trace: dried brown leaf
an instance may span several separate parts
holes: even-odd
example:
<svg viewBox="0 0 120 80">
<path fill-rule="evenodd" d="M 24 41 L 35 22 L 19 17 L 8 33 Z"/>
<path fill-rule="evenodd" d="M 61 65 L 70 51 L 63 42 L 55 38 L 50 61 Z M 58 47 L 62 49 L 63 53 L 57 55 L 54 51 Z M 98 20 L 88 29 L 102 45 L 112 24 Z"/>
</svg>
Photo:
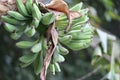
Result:
<svg viewBox="0 0 120 80">
<path fill-rule="evenodd" d="M 53 12 L 55 14 L 56 18 L 61 14 L 64 13 L 67 17 L 68 19 L 69 20 L 65 30 L 66 33 L 68 31 L 72 22 L 72 18 L 73 19 L 77 18 L 81 16 L 80 13 L 79 13 L 75 11 L 69 11 L 69 9 L 67 3 L 62 0 L 52 0 L 50 3 L 45 6 L 45 7 L 49 9 L 49 11 Z M 61 12 L 62 12 L 63 13 L 61 13 Z"/>
<path fill-rule="evenodd" d="M 46 76 L 48 67 L 50 63 L 52 55 L 53 55 L 55 49 L 58 42 L 58 34 L 55 28 L 55 22 L 48 28 L 47 33 L 47 42 L 49 47 L 46 54 L 44 61 L 43 68 L 40 76 L 41 80 L 46 80 Z M 49 45 L 49 41 L 52 41 L 51 45 L 50 43 Z"/>
<path fill-rule="evenodd" d="M 65 14 L 66 14 L 67 17 L 69 21 L 66 27 L 66 30 L 64 31 L 68 31 L 71 23 L 72 22 L 70 18 L 69 8 L 68 7 L 67 3 L 62 0 L 53 0 L 48 4 L 46 5 L 46 9 L 47 7 L 48 9 L 56 11 L 61 12 Z"/>
</svg>

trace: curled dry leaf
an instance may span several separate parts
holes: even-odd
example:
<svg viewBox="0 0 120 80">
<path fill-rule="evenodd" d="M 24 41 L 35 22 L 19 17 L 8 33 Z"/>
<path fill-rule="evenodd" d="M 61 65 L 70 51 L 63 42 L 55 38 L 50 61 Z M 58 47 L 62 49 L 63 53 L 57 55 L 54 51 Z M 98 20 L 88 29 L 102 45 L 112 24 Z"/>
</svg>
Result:
<svg viewBox="0 0 120 80">
<path fill-rule="evenodd" d="M 47 33 L 47 37 L 48 49 L 44 60 L 43 67 L 42 72 L 41 70 L 41 75 L 40 76 L 41 80 L 46 80 L 47 69 L 50 63 L 52 55 L 53 55 L 55 49 L 58 42 L 58 34 L 56 29 L 55 28 L 55 22 L 48 28 Z M 53 43 L 49 44 L 49 42 L 50 41 Z"/>
<path fill-rule="evenodd" d="M 69 28 L 71 23 L 72 22 L 70 18 L 69 9 L 67 3 L 62 0 L 52 0 L 51 3 L 47 4 L 46 7 L 47 8 L 51 10 L 52 10 L 64 13 L 64 15 L 65 13 L 69 21 L 66 27 L 66 30 L 64 31 L 68 31 Z"/>
<path fill-rule="evenodd" d="M 67 16 L 68 20 L 69 20 L 65 30 L 66 33 L 69 29 L 70 27 L 71 22 L 72 24 L 72 19 L 77 18 L 81 16 L 80 13 L 79 13 L 75 11 L 69 11 L 69 9 L 67 3 L 62 0 L 52 0 L 50 3 L 45 6 L 47 8 L 51 11 L 56 15 L 56 19 L 58 15 L 62 13 L 61 12 L 65 14 Z"/>
</svg>

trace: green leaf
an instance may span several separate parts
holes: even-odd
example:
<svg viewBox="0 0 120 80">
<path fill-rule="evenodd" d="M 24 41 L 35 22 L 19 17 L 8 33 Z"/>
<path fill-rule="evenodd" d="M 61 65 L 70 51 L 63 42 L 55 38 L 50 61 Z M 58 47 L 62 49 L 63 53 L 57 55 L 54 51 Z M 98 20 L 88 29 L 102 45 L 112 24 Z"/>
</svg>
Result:
<svg viewBox="0 0 120 80">
<path fill-rule="evenodd" d="M 37 75 L 41 72 L 43 65 L 43 57 L 42 53 L 39 53 L 39 54 L 36 59 L 35 62 L 34 67 L 34 71 L 36 74 Z"/>
<path fill-rule="evenodd" d="M 30 63 L 34 61 L 36 59 L 37 55 L 38 54 L 34 54 L 30 53 L 31 54 L 27 54 L 19 58 L 19 60 L 23 63 Z"/>
<path fill-rule="evenodd" d="M 42 47 L 41 42 L 40 42 L 36 44 L 31 48 L 31 50 L 33 53 L 37 53 L 41 51 Z"/>
<path fill-rule="evenodd" d="M 17 43 L 16 42 L 16 46 L 20 48 L 29 48 L 33 46 L 36 42 L 30 41 L 21 41 Z"/>
</svg>

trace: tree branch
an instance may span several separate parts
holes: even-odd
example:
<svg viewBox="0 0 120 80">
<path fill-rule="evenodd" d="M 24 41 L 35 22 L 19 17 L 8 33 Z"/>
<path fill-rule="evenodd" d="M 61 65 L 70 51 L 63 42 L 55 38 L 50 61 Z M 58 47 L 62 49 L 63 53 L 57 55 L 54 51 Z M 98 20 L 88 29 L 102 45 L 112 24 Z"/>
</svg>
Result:
<svg viewBox="0 0 120 80">
<path fill-rule="evenodd" d="M 84 76 L 76 80 L 84 80 L 89 77 L 98 72 L 101 68 L 101 66 L 98 67 L 91 72 L 90 72 Z"/>
</svg>

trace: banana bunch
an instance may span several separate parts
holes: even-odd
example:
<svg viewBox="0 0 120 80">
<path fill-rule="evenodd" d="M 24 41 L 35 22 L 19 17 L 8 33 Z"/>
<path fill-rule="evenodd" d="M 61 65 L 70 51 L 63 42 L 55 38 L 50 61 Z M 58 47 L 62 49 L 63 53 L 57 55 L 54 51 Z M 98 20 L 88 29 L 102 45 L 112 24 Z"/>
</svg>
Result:
<svg viewBox="0 0 120 80">
<path fill-rule="evenodd" d="M 53 74 L 55 74 L 55 72 L 59 72 L 61 71 L 60 66 L 58 63 L 60 62 L 64 62 L 65 60 L 64 55 L 67 55 L 69 52 L 62 44 L 73 50 L 79 50 L 85 48 L 87 48 L 90 44 L 92 40 L 93 32 L 93 30 L 91 26 L 88 22 L 89 19 L 87 15 L 88 11 L 88 9 L 82 9 L 82 3 L 80 3 L 76 5 L 69 10 L 71 10 L 79 12 L 82 16 L 73 20 L 69 30 L 67 33 L 64 33 L 65 28 L 68 22 L 67 18 L 64 13 L 58 17 L 56 21 L 55 16 L 52 12 L 48 11 L 43 13 L 41 9 L 39 8 L 41 7 L 38 2 L 33 2 L 33 0 L 26 0 L 26 3 L 24 4 L 23 5 L 22 0 L 16 0 L 17 8 L 18 8 L 17 11 L 8 11 L 8 15 L 4 16 L 2 16 L 2 19 L 5 23 L 5 29 L 9 32 L 11 33 L 11 38 L 16 40 L 18 39 L 24 34 L 28 37 L 32 38 L 30 40 L 32 41 L 21 41 L 17 43 L 16 44 L 17 47 L 25 49 L 29 49 L 31 53 L 30 54 L 26 54 L 18 59 L 21 61 L 21 65 L 22 67 L 26 67 L 33 63 L 34 63 L 34 70 L 37 75 L 41 72 L 43 65 L 44 58 L 47 50 L 48 49 L 47 42 L 45 34 L 50 24 L 54 22 L 55 20 L 55 26 L 58 31 L 58 35 L 59 35 L 58 39 L 58 43 L 55 50 L 53 55 L 49 67 L 50 72 Z"/>
<path fill-rule="evenodd" d="M 91 25 L 89 25 L 91 24 L 87 22 L 89 19 L 87 15 L 88 9 L 81 9 L 83 4 L 81 3 L 78 4 L 70 9 L 71 10 L 79 12 L 82 16 L 78 18 L 73 20 L 71 26 L 69 30 L 65 35 L 64 33 L 65 25 L 67 25 L 67 17 L 64 15 L 59 16 L 59 17 L 56 23 L 56 27 L 58 28 L 59 34 L 59 41 L 63 44 L 67 46 L 69 48 L 73 50 L 78 50 L 86 48 L 89 46 L 92 40 L 93 34 L 93 30 Z"/>
<path fill-rule="evenodd" d="M 2 19 L 5 23 L 5 29 L 11 33 L 11 37 L 14 39 L 19 39 L 22 35 L 23 34 L 25 33 L 28 37 L 30 37 L 34 36 L 36 32 L 36 28 L 38 27 L 40 22 L 42 18 L 42 15 L 36 3 L 33 3 L 33 0 L 26 0 L 28 1 L 24 4 L 23 5 L 22 0 L 16 0 L 16 4 L 17 4 L 18 11 L 8 11 L 8 15 L 6 16 L 2 16 Z"/>
<path fill-rule="evenodd" d="M 37 75 L 41 72 L 43 65 L 44 54 L 46 53 L 47 47 L 46 45 L 45 47 L 46 41 L 44 38 L 45 37 L 41 37 L 39 40 L 33 41 L 21 41 L 17 43 L 16 44 L 17 47 L 26 49 L 29 48 L 32 53 L 26 54 L 18 59 L 21 61 L 21 64 L 20 64 L 23 68 L 28 66 L 33 63 L 34 63 L 34 71 L 36 74 Z"/>
<path fill-rule="evenodd" d="M 40 11 L 38 3 L 34 2 L 32 1 L 34 0 L 26 0 L 26 2 L 27 3 L 23 4 L 22 0 L 16 0 L 17 7 L 17 11 L 8 11 L 8 15 L 4 16 L 2 16 L 2 20 L 5 22 L 5 26 L 4 26 L 7 31 L 10 32 L 11 36 L 11 38 L 16 40 L 20 38 L 24 33 L 25 35 L 25 36 L 29 38 L 29 37 L 33 37 L 35 40 L 37 35 L 37 40 L 25 41 L 21 41 L 16 43 L 16 46 L 23 49 L 29 49 L 31 53 L 32 54 L 26 54 L 18 59 L 21 61 L 21 65 L 22 67 L 26 67 L 33 63 L 34 63 L 34 70 L 37 75 L 40 73 L 43 66 L 43 62 L 44 56 L 46 53 L 48 47 L 47 46 L 46 38 L 44 36 L 47 29 L 50 24 L 53 23 L 54 19 L 54 14 L 50 12 L 44 13 L 44 14 Z M 56 65 L 58 66 L 57 62 Z"/>
</svg>

